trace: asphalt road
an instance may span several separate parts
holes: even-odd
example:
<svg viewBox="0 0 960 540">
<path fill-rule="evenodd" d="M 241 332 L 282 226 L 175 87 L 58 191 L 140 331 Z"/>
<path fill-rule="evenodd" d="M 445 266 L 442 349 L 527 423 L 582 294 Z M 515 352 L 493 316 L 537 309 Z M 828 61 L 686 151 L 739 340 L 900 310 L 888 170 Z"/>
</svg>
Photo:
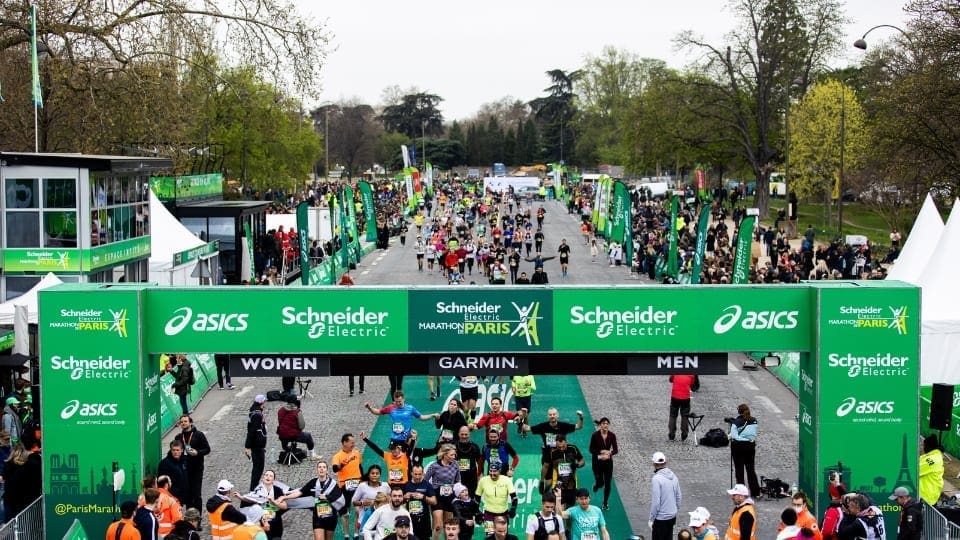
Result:
<svg viewBox="0 0 960 540">
<path fill-rule="evenodd" d="M 620 442 L 620 454 L 615 460 L 615 478 L 634 533 L 649 536 L 647 525 L 650 494 L 651 456 L 656 450 L 666 453 L 668 465 L 679 477 L 684 499 L 678 523 L 687 525 L 687 513 L 700 505 L 708 508 L 722 533 L 733 506 L 725 491 L 730 485 L 730 449 L 697 446 L 694 441 L 667 441 L 667 424 L 670 384 L 665 377 L 613 376 L 579 376 L 579 383 L 594 418 L 608 416 Z M 698 431 L 700 435 L 712 427 L 727 427 L 722 418 L 735 415 L 738 403 L 749 403 L 759 423 L 757 474 L 780 478 L 789 484 L 796 480 L 798 443 L 797 398 L 768 372 L 741 369 L 742 353 L 730 353 L 728 376 L 703 376 L 701 389 L 693 398 L 693 411 L 706 415 Z M 280 387 L 279 379 L 235 379 L 236 391 L 211 390 L 193 413 L 197 428 L 206 433 L 213 450 L 207 460 L 204 494 L 210 496 L 221 478 L 230 478 L 241 490 L 249 483 L 250 463 L 242 454 L 247 410 L 255 395 Z M 341 433 L 372 430 L 376 418 L 362 410 L 363 401 L 382 403 L 388 390 L 387 377 L 367 377 L 364 394 L 349 397 L 345 377 L 313 379 L 302 408 L 321 455 L 328 457 L 338 450 Z M 579 229 L 579 220 L 556 201 L 545 201 L 545 256 L 553 255 L 563 237 L 573 247 L 568 278 L 561 281 L 558 260 L 545 263 L 551 284 L 657 286 L 630 275 L 626 267 L 609 267 L 605 260 L 592 261 Z M 405 247 L 394 237 L 388 250 L 373 251 L 351 275 L 358 286 L 403 285 L 447 286 L 439 272 L 418 272 L 412 244 L 416 234 L 413 226 Z M 280 448 L 274 434 L 277 403 L 268 403 L 269 439 L 267 465 L 278 469 L 278 479 L 297 488 L 315 474 L 312 461 L 290 467 L 272 464 Z M 756 502 L 760 517 L 759 538 L 774 537 L 781 512 L 790 502 L 786 499 Z M 312 538 L 307 515 L 290 515 L 284 519 L 287 538 Z M 408 400 L 423 410 L 434 410 L 424 396 L 411 396 Z M 625 538 L 631 531 L 612 531 L 615 538 Z M 523 262 L 520 269 L 532 274 L 532 263 Z M 475 272 L 465 280 L 482 282 Z"/>
</svg>

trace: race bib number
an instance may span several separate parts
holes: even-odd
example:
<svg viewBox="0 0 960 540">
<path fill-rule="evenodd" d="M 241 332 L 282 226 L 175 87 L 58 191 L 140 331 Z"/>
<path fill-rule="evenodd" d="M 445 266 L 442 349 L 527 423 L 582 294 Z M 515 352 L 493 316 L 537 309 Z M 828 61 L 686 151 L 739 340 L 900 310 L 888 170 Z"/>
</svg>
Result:
<svg viewBox="0 0 960 540">
<path fill-rule="evenodd" d="M 556 447 L 556 434 L 548 433 L 545 436 L 546 445 L 550 447 Z"/>
<path fill-rule="evenodd" d="M 384 537 L 388 536 L 392 534 L 393 534 L 394 530 L 393 528 L 384 528 Z"/>
<path fill-rule="evenodd" d="M 355 491 L 359 485 L 360 481 L 357 479 L 351 479 L 344 482 L 344 489 L 348 491 Z"/>
<path fill-rule="evenodd" d="M 598 539 L 598 535 L 594 532 L 585 532 L 581 534 L 580 539 L 583 540 L 596 540 Z"/>
<path fill-rule="evenodd" d="M 468 471 L 470 468 L 470 460 L 466 458 L 461 458 L 463 459 L 458 459 L 459 470 L 462 471 Z"/>
<path fill-rule="evenodd" d="M 402 481 L 403 477 L 403 473 L 401 469 L 389 469 L 388 474 L 388 480 L 390 483 L 394 483 Z"/>
<path fill-rule="evenodd" d="M 498 456 L 492 455 L 491 456 L 489 460 L 489 465 L 491 469 L 500 469 L 502 463 Z"/>
<path fill-rule="evenodd" d="M 494 531 L 494 525 L 493 521 L 484 521 L 483 524 L 483 528 L 485 532 L 486 535 L 491 535 Z"/>
<path fill-rule="evenodd" d="M 499 433 L 503 431 L 503 424 L 499 423 L 495 423 L 490 425 L 490 431 L 494 431 Z"/>
<path fill-rule="evenodd" d="M 570 463 L 566 462 L 560 462 L 558 465 L 558 475 L 562 477 L 569 477 L 572 472 L 572 468 Z"/>
<path fill-rule="evenodd" d="M 463 378 L 463 382 L 467 384 L 477 384 L 478 380 L 476 376 L 467 376 Z"/>
<path fill-rule="evenodd" d="M 416 515 L 422 514 L 423 510 L 423 504 L 421 500 L 416 500 L 410 499 L 407 504 L 408 510 L 411 514 L 418 514 Z"/>
<path fill-rule="evenodd" d="M 316 515 L 321 518 L 325 518 L 332 515 L 332 508 L 328 501 L 324 501 L 318 500 L 316 504 Z"/>
<path fill-rule="evenodd" d="M 453 438 L 453 433 L 450 429 L 445 429 L 441 431 L 441 439 L 446 440 L 452 440 Z"/>
<path fill-rule="evenodd" d="M 267 502 L 264 506 L 264 516 L 267 520 L 271 520 L 275 518 L 277 507 L 271 503 Z"/>
<path fill-rule="evenodd" d="M 404 424 L 399 422 L 396 422 L 392 424 L 392 430 L 394 434 L 401 434 L 405 432 L 405 428 Z"/>
<path fill-rule="evenodd" d="M 451 496 L 453 492 L 452 485 L 448 484 L 444 484 L 440 486 L 439 494 L 442 496 L 447 497 Z"/>
</svg>

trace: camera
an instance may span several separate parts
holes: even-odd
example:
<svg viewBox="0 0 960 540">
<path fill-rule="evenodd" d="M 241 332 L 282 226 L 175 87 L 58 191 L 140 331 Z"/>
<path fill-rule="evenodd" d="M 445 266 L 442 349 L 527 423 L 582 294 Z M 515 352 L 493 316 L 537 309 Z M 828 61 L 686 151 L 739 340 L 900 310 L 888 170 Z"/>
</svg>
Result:
<svg viewBox="0 0 960 540">
<path fill-rule="evenodd" d="M 736 418 L 734 417 L 726 417 L 722 420 L 725 422 L 729 424 L 732 424 L 736 422 Z"/>
</svg>

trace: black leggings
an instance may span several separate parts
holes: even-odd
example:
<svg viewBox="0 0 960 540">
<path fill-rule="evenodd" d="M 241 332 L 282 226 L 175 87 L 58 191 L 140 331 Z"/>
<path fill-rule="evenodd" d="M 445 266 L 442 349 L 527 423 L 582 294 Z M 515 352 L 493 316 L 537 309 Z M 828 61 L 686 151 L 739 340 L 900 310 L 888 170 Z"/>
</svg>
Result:
<svg viewBox="0 0 960 540">
<path fill-rule="evenodd" d="M 612 487 L 613 465 L 612 459 L 604 460 L 600 460 L 594 455 L 592 466 L 595 479 L 595 488 L 603 487 L 603 504 L 607 505 Z"/>
</svg>

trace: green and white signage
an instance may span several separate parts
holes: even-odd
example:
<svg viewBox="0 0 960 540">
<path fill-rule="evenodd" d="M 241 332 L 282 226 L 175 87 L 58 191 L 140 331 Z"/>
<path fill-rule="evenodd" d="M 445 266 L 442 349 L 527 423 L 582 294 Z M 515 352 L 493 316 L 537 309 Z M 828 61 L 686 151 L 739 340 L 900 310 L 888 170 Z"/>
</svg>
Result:
<svg viewBox="0 0 960 540">
<path fill-rule="evenodd" d="M 187 250 L 175 253 L 173 257 L 173 266 L 178 266 L 190 263 L 196 260 L 204 259 L 212 256 L 219 252 L 219 240 L 218 240 Z"/>
<path fill-rule="evenodd" d="M 151 255 L 150 236 L 145 236 L 107 244 L 87 249 L 69 248 L 9 248 L 3 250 L 3 270 L 8 273 L 27 272 L 89 272 L 121 264 Z"/>
</svg>

